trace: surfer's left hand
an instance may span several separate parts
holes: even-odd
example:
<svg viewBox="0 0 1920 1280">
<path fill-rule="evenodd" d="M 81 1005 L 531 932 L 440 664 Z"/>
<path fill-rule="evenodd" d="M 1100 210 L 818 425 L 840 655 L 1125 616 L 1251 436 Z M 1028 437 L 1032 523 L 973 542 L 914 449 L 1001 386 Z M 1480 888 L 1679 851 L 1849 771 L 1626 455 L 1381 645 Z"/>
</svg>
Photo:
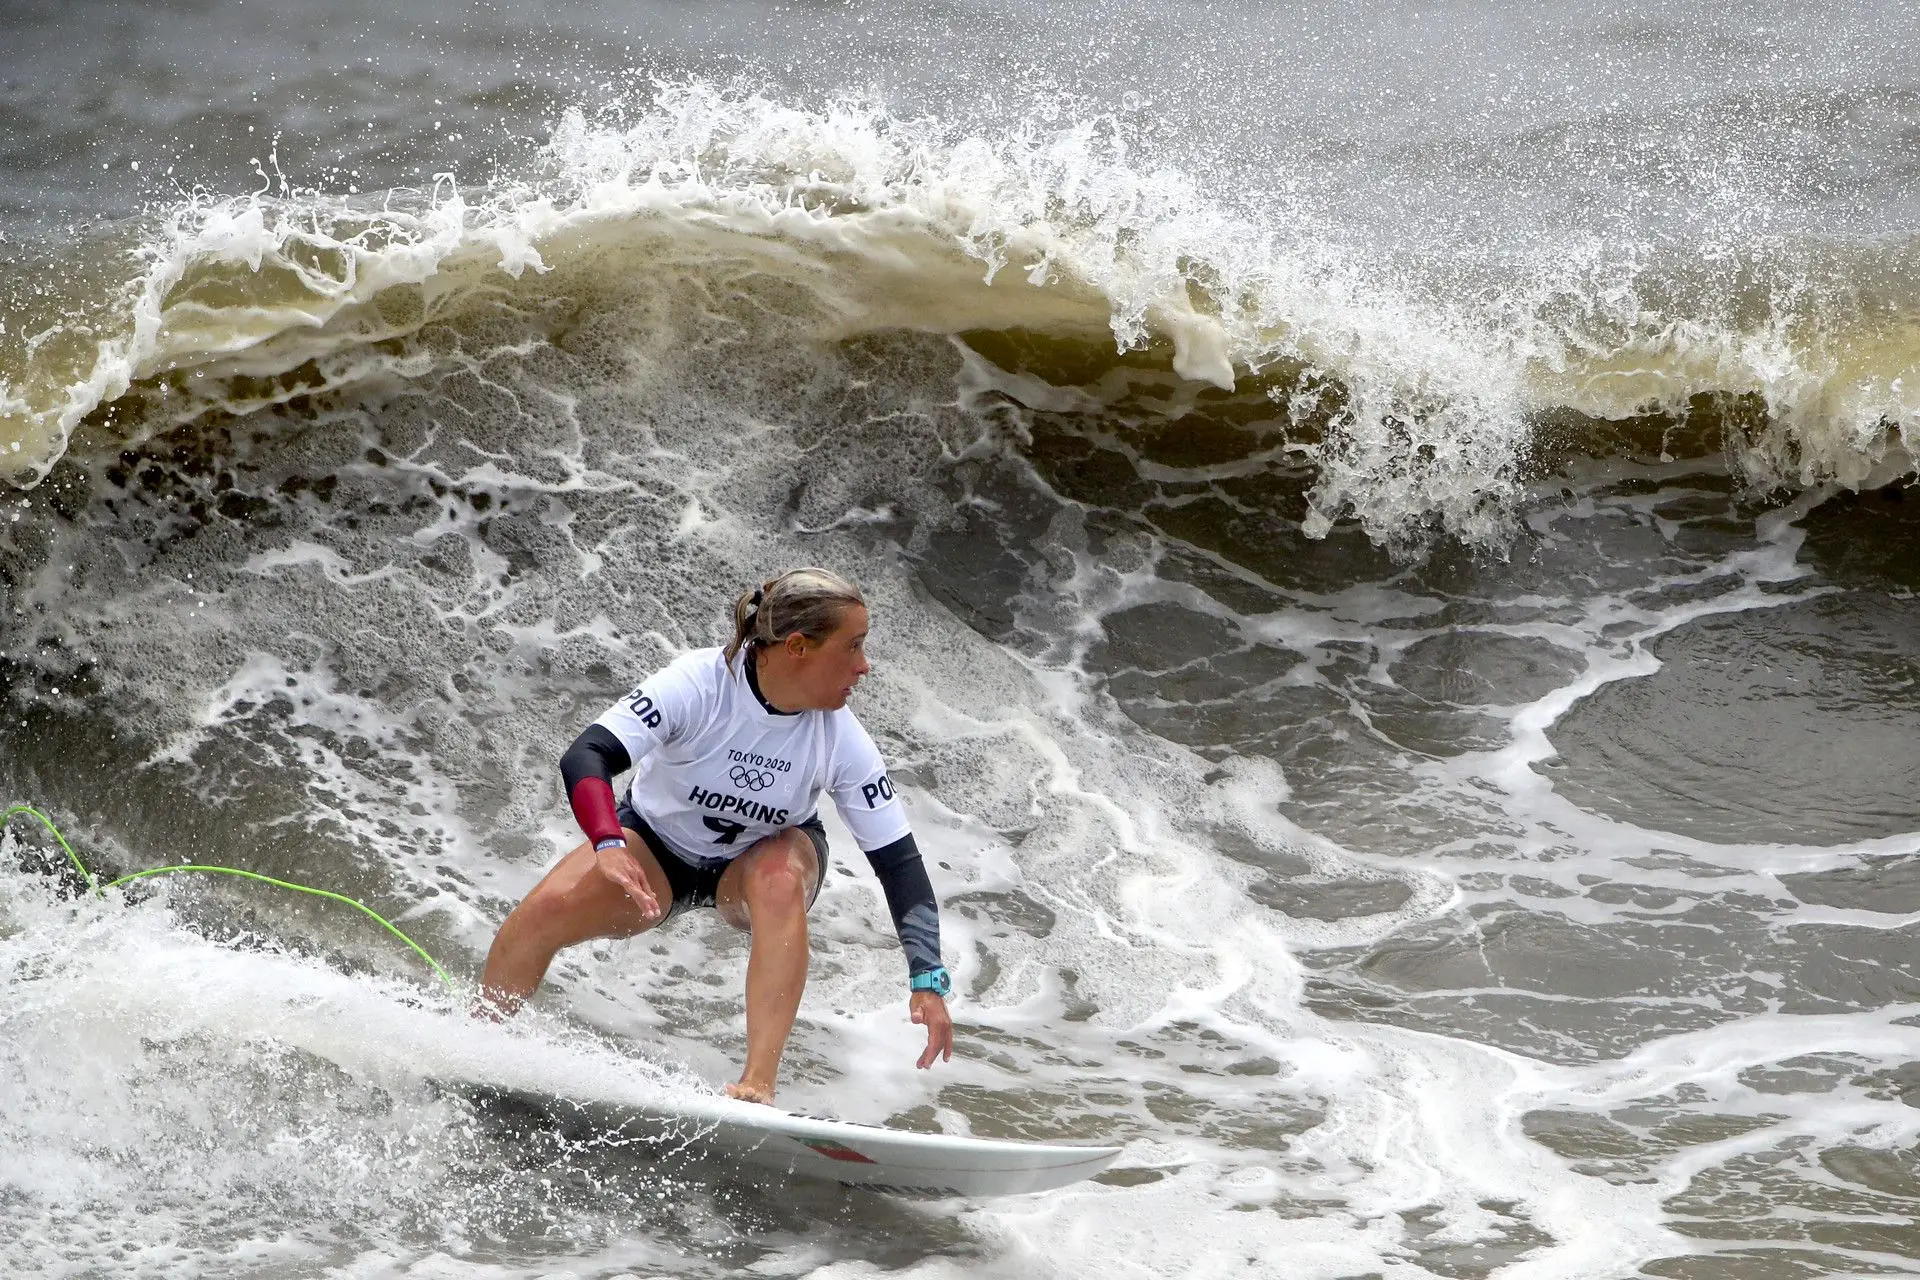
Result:
<svg viewBox="0 0 1920 1280">
<path fill-rule="evenodd" d="M 910 1020 L 916 1025 L 925 1025 L 928 1030 L 927 1045 L 916 1065 L 921 1069 L 929 1068 L 938 1059 L 951 1060 L 953 1043 L 952 1023 L 943 998 L 932 991 L 919 991 L 912 994 L 910 1004 Z"/>
</svg>

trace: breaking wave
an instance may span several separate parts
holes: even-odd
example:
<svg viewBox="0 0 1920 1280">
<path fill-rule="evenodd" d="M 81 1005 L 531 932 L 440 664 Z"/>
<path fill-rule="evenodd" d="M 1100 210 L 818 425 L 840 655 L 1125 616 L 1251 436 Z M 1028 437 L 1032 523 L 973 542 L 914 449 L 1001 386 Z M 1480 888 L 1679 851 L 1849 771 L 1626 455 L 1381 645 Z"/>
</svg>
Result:
<svg viewBox="0 0 1920 1280">
<path fill-rule="evenodd" d="M 1358 243 L 1329 211 L 1287 199 L 1246 213 L 1246 192 L 1209 192 L 1183 173 L 1138 164 L 1122 121 L 1103 115 L 973 135 L 850 101 L 813 110 L 693 81 L 597 112 L 568 111 L 530 171 L 475 186 L 444 174 L 428 189 L 344 196 L 273 182 L 237 198 L 198 194 L 64 250 L 0 337 L 0 476 L 36 485 L 70 449 L 109 449 L 212 414 L 236 414 L 301 397 L 407 382 L 445 357 L 432 336 L 491 308 L 565 312 L 658 278 L 714 294 L 760 291 L 783 318 L 778 340 L 832 343 L 890 330 L 1014 335 L 1072 367 L 1084 393 L 1124 361 L 1162 367 L 1187 389 L 1167 402 L 1156 430 L 1178 434 L 1190 415 L 1254 394 L 1268 406 L 1259 426 L 1313 473 L 1303 529 L 1312 537 L 1349 518 L 1387 546 L 1417 545 L 1437 529 L 1474 545 L 1500 546 L 1518 504 L 1561 454 L 1722 452 L 1748 486 L 1881 485 L 1908 474 L 1920 416 L 1920 387 L 1907 377 L 1920 351 L 1920 239 L 1857 241 L 1766 236 L 1731 244 L 1615 243 L 1542 235 L 1537 243 L 1460 256 Z M 102 261 L 134 264 L 118 284 Z"/>
</svg>

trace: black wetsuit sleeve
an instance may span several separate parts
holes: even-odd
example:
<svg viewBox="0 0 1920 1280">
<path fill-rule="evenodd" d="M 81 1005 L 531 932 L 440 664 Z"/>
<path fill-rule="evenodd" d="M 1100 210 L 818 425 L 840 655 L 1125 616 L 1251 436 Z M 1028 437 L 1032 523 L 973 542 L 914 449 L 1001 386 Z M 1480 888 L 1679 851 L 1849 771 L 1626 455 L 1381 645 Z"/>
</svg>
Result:
<svg viewBox="0 0 1920 1280">
<path fill-rule="evenodd" d="M 626 748 L 610 730 L 599 724 L 587 726 L 561 757 L 560 766 L 567 794 L 571 797 L 582 779 L 597 778 L 610 783 L 615 776 L 631 767 L 631 759 Z"/>
<path fill-rule="evenodd" d="M 931 884 L 913 836 L 909 834 L 900 839 L 867 854 L 885 895 L 911 974 L 916 974 L 942 967 L 938 908 Z"/>
</svg>

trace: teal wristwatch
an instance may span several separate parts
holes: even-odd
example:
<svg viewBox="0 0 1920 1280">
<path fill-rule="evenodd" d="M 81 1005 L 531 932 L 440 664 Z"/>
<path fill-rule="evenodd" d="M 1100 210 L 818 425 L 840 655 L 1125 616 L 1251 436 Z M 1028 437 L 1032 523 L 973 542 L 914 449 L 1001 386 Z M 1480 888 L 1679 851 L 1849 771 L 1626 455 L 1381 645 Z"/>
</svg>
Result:
<svg viewBox="0 0 1920 1280">
<path fill-rule="evenodd" d="M 914 974 L 910 978 L 910 990 L 915 991 L 930 991 L 944 998 L 950 994 L 952 984 L 948 971 L 942 966 L 930 970 Z"/>
</svg>

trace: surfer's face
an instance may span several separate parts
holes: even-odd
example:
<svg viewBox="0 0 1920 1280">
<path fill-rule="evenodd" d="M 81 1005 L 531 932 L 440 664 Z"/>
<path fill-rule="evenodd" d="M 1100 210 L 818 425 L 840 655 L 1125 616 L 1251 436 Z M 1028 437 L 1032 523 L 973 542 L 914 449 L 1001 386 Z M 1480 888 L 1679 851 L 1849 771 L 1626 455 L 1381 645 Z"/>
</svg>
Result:
<svg viewBox="0 0 1920 1280">
<path fill-rule="evenodd" d="M 857 683 L 870 669 L 864 649 L 869 627 L 869 611 L 862 605 L 851 605 L 842 611 L 836 629 L 816 644 L 797 635 L 789 637 L 788 650 L 794 657 L 793 674 L 809 709 L 836 710 L 844 706 Z"/>
</svg>

